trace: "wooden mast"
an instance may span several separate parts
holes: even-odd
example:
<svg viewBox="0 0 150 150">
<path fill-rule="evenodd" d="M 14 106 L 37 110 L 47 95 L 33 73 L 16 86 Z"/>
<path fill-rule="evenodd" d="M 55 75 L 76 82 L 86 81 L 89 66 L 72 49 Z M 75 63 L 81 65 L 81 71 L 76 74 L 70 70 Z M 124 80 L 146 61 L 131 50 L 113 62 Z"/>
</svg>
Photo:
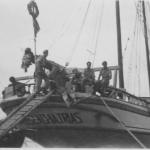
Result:
<svg viewBox="0 0 150 150">
<path fill-rule="evenodd" d="M 116 18 L 117 32 L 117 37 L 118 51 L 118 58 L 119 72 L 119 86 L 120 88 L 124 88 L 124 83 L 123 68 L 123 61 L 122 57 L 123 59 L 122 54 L 122 47 L 121 36 L 121 32 L 120 17 L 120 11 L 119 0 L 116 0 Z"/>
<path fill-rule="evenodd" d="M 146 18 L 145 9 L 145 4 L 144 0 L 142 2 L 142 6 L 143 10 L 142 8 L 143 12 L 143 16 L 144 28 L 144 35 L 145 39 L 144 37 L 145 41 L 146 52 L 147 64 L 148 75 L 149 85 L 149 91 L 150 89 L 150 66 L 149 53 L 148 37 L 147 32 Z"/>
</svg>

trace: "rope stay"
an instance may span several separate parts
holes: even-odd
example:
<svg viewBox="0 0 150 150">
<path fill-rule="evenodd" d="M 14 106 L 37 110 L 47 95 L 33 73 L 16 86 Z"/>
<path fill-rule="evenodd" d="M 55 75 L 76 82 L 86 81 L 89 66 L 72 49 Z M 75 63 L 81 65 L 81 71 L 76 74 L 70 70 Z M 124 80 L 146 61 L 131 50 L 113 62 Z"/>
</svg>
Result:
<svg viewBox="0 0 150 150">
<path fill-rule="evenodd" d="M 150 38 L 150 30 L 149 25 L 150 25 L 149 21 L 149 19 L 148 19 L 147 18 L 147 23 L 149 23 L 149 24 L 148 26 L 147 24 L 148 30 L 148 34 Z M 149 17 L 150 18 L 150 2 L 147 1 L 147 5 L 148 7 L 149 13 L 146 14 L 149 14 Z"/>
<path fill-rule="evenodd" d="M 137 69 L 137 78 L 138 82 L 137 80 L 138 87 L 137 85 L 138 89 L 139 96 L 140 94 L 141 88 L 140 84 L 141 85 L 140 77 L 141 73 L 140 75 L 141 69 L 141 65 L 142 61 L 140 60 L 142 59 L 141 55 L 142 57 L 141 44 L 139 44 L 142 39 L 141 40 L 142 36 L 139 35 L 142 35 L 144 33 L 143 18 L 142 8 L 142 4 L 140 0 L 138 3 L 139 7 L 138 14 L 139 28 L 138 33 L 137 37 L 138 35 L 137 43 L 138 47 L 137 45 L 137 56 L 138 54 L 136 64 L 138 64 L 139 67 Z"/>
<path fill-rule="evenodd" d="M 135 64 L 135 59 L 133 59 L 135 54 L 135 50 L 137 50 L 137 43 L 139 42 L 137 42 L 139 38 L 139 29 L 140 31 L 139 26 L 140 26 L 138 20 L 141 20 L 138 18 L 142 18 L 140 17 L 139 17 L 141 13 L 141 11 L 138 11 L 141 9 L 139 4 L 135 2 L 132 3 L 136 6 L 135 7 L 136 11 L 134 23 L 133 28 L 130 32 L 131 32 L 131 36 L 128 36 L 124 50 L 123 55 L 125 63 L 126 61 L 127 63 L 127 67 L 128 67 L 126 76 L 127 80 L 126 85 L 130 91 L 135 92 L 134 90 L 135 86 L 135 78 L 133 72 L 133 70 L 134 72 L 136 68 L 137 70 L 136 62 Z M 130 43 L 130 47 L 129 45 Z"/>
<path fill-rule="evenodd" d="M 132 57 L 131 59 L 134 61 L 132 61 L 133 63 L 133 67 L 134 71 L 132 75 L 133 75 L 133 79 L 132 77 L 133 83 L 133 91 L 136 91 L 136 77 L 134 77 L 134 73 L 137 72 L 137 65 L 136 67 L 137 63 L 136 65 L 137 59 L 137 48 L 138 38 L 139 26 L 138 17 L 140 16 L 139 13 L 139 2 L 136 7 L 137 8 L 136 17 L 137 17 L 136 24 L 135 34 L 135 38 L 133 42 L 134 42 L 134 47 L 135 53 L 134 51 L 135 57 L 135 61 Z"/>
<path fill-rule="evenodd" d="M 87 52 L 89 52 L 89 57 L 88 55 L 87 61 L 91 61 L 91 63 L 94 56 L 94 52 L 91 50 L 95 49 L 93 48 L 93 44 L 95 41 L 95 36 L 97 32 L 97 27 L 98 19 L 96 18 L 99 18 L 99 13 L 98 13 L 100 9 L 95 7 L 99 5 L 98 4 L 96 0 L 94 1 L 96 3 L 93 4 L 93 8 L 92 13 L 93 11 L 91 18 L 95 20 L 92 22 L 94 27 L 93 30 L 90 30 L 87 32 L 92 31 L 88 34 L 92 36 L 89 38 L 87 44 L 88 42 L 88 46 L 86 47 L 88 47 Z"/>
<path fill-rule="evenodd" d="M 138 75 L 137 78 L 138 76 L 138 92 L 140 97 L 141 85 L 140 87 L 141 83 L 141 79 L 140 81 L 141 73 L 140 75 L 141 71 L 141 66 L 142 60 L 140 59 L 142 59 L 141 55 L 142 57 L 141 44 L 139 44 L 138 47 L 137 52 L 138 50 L 138 55 L 137 62 L 136 62 L 138 65 L 139 66 L 137 71 Z M 144 28 L 141 28 L 144 26 L 141 26 L 143 17 L 144 16 L 140 15 L 141 18 L 139 18 L 139 34 L 138 33 L 139 37 L 138 35 L 138 41 L 137 42 L 139 43 L 141 42 L 138 42 L 143 40 L 141 38 L 143 37 L 139 35 L 141 35 L 144 33 Z M 141 7 L 141 13 L 142 11 L 142 5 Z"/>
<path fill-rule="evenodd" d="M 141 1 L 136 2 L 138 3 L 133 3 L 135 4 L 136 14 L 135 21 L 134 25 L 133 38 L 131 42 L 131 48 L 129 58 L 128 68 L 127 77 L 127 85 L 131 91 L 132 93 L 140 95 L 141 89 L 141 80 L 140 82 L 141 75 L 141 71 L 142 59 L 143 55 L 141 51 L 141 42 L 143 39 L 143 37 L 141 36 L 144 32 L 143 25 L 142 21 L 143 22 L 142 10 Z M 137 74 L 136 76 L 134 75 Z"/>
<path fill-rule="evenodd" d="M 147 6 L 146 4 L 147 7 L 146 12 L 146 16 L 148 19 L 147 20 L 147 24 L 148 38 L 148 44 L 150 44 L 150 39 L 149 41 L 150 35 L 150 26 L 149 28 L 150 24 L 150 20 L 149 22 L 150 16 L 150 2 L 148 1 L 146 2 Z"/>
<path fill-rule="evenodd" d="M 148 45 L 150 45 L 150 39 L 149 41 L 150 37 L 150 26 L 149 28 L 150 24 L 150 20 L 149 22 L 150 17 L 150 2 L 148 1 L 146 2 L 147 6 L 148 7 L 146 13 L 147 11 L 146 15 L 147 13 L 147 19 L 148 17 L 147 22 L 147 26 L 148 36 Z M 148 16 L 148 15 L 149 15 L 149 16 Z"/>
<path fill-rule="evenodd" d="M 144 38 L 146 38 L 148 41 L 147 45 L 145 42 L 145 44 L 146 47 L 149 46 L 150 42 L 149 40 L 150 36 L 150 31 L 149 24 L 150 26 L 149 18 L 150 20 L 149 16 L 150 18 L 150 12 L 149 14 L 150 10 L 149 2 L 145 2 L 145 15 L 146 19 L 147 17 L 146 22 L 144 22 L 144 18 L 143 13 L 142 13 L 141 17 L 142 15 L 141 24 L 143 30 L 143 34 Z M 148 66 L 149 64 L 148 59 L 149 61 L 148 57 L 149 57 L 150 57 L 150 56 L 149 56 L 146 55 L 150 55 L 149 54 L 149 52 L 147 52 L 145 53 L 146 57 L 147 57 L 147 61 L 146 64 L 143 64 Z M 139 3 L 140 3 L 142 12 L 144 11 L 143 9 L 144 9 L 142 6 L 142 2 L 144 2 L 140 0 Z M 148 70 L 146 67 L 147 74 L 146 72 L 147 76 L 146 78 L 150 78 L 148 76 Z M 147 31 L 145 31 L 145 30 L 144 27 L 145 29 L 144 25 L 146 23 Z M 149 90 L 147 94 L 149 95 Z"/>
<path fill-rule="evenodd" d="M 76 10 L 77 9 L 73 10 L 71 14 L 69 16 L 63 23 L 60 30 L 57 32 L 59 34 L 55 36 L 57 37 L 53 40 L 52 44 L 50 44 L 49 48 L 50 46 L 50 50 L 51 49 L 55 46 L 58 41 L 63 37 L 70 28 L 71 26 L 72 20 L 70 19 L 73 19 L 76 11 Z M 81 7 L 77 8 L 78 11 L 82 10 L 79 8 Z"/>
<path fill-rule="evenodd" d="M 80 39 L 82 31 L 83 31 L 83 28 L 85 24 L 88 14 L 92 1 L 93 0 L 89 0 L 89 1 L 85 14 L 83 18 L 83 21 L 80 28 L 76 39 L 74 45 L 72 49 L 72 52 L 71 52 L 69 57 L 68 58 L 67 62 L 70 64 L 72 60 L 73 54 L 75 53 L 77 46 L 78 43 Z"/>
<path fill-rule="evenodd" d="M 138 54 L 139 56 L 138 52 L 139 54 L 138 47 L 139 49 L 138 45 L 140 30 L 140 22 L 138 22 L 137 29 L 137 34 L 135 44 L 135 71 L 137 74 L 136 78 L 134 78 L 134 91 L 138 91 L 139 87 L 137 84 L 138 82 L 137 83 L 139 75 L 139 70 L 137 69 L 141 67 L 138 67 Z"/>
<path fill-rule="evenodd" d="M 132 88 L 133 82 L 132 78 L 133 74 L 132 74 L 134 66 L 133 68 L 132 64 L 133 66 L 133 58 L 134 54 L 133 56 L 134 52 L 134 50 L 133 52 L 136 37 L 137 25 L 137 13 L 136 16 L 134 24 L 133 38 L 131 43 L 132 43 L 129 57 L 128 74 L 127 72 L 127 76 L 128 78 L 127 81 L 127 86 L 131 88 L 132 91 Z"/>
<path fill-rule="evenodd" d="M 116 117 L 116 119 L 120 124 L 129 134 L 140 146 L 142 148 L 146 148 L 146 146 L 131 132 L 133 131 L 129 131 L 131 130 L 127 128 L 124 124 L 119 118 L 112 110 L 101 96 L 101 99 L 105 106 L 108 110 L 113 116 L 115 119 Z"/>
<path fill-rule="evenodd" d="M 124 130 L 128 132 L 131 137 L 139 144 L 141 148 L 148 148 L 136 137 L 128 127 L 126 127 L 124 122 L 120 120 L 120 118 L 114 113 L 110 107 L 106 102 L 103 96 L 102 98 L 100 95 L 96 94 L 96 96 L 100 98 L 100 101 L 101 99 L 104 105 L 112 115 L 120 124 Z M 86 100 L 86 99 L 92 97 L 90 96 L 86 96 L 88 97 L 81 99 L 83 100 L 77 101 L 73 104 L 79 104 L 81 101 Z"/>
<path fill-rule="evenodd" d="M 97 34 L 96 34 L 96 41 L 95 41 L 95 46 L 94 46 L 94 57 L 93 57 L 92 66 L 94 66 L 95 58 L 96 57 L 97 48 L 98 48 L 98 40 L 99 40 L 99 36 L 100 36 L 101 25 L 102 25 L 103 10 L 104 11 L 104 0 L 102 1 L 102 8 L 100 10 L 102 11 L 100 12 L 100 17 L 98 16 L 98 19 L 99 21 L 97 22 L 97 26 L 98 26 L 97 32 L 96 32 Z M 99 18 L 101 18 L 99 19 Z"/>
</svg>

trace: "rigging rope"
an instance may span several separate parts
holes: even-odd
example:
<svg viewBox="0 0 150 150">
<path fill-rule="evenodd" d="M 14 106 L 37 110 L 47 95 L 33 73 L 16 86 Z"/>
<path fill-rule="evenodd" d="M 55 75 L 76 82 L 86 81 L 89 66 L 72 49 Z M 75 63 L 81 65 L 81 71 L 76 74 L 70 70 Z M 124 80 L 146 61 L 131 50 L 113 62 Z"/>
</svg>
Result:
<svg viewBox="0 0 150 150">
<path fill-rule="evenodd" d="M 136 65 L 137 77 L 137 91 L 140 96 L 141 87 L 140 84 L 140 78 L 141 66 L 140 68 L 141 62 L 141 57 L 142 53 L 141 52 L 141 46 L 140 42 L 142 39 L 141 40 L 142 36 L 139 35 L 142 35 L 144 31 L 142 27 L 143 27 L 142 22 L 142 18 L 143 18 L 142 14 L 138 16 L 138 26 L 137 37 L 137 41 L 136 46 L 137 44 L 136 49 L 136 62 L 135 62 L 137 66 Z M 141 10 L 142 10 L 142 6 L 140 1 L 140 9 L 138 9 L 142 12 L 139 13 L 143 12 Z"/>
<path fill-rule="evenodd" d="M 88 44 L 88 46 L 86 47 L 90 48 L 86 50 L 90 53 L 89 54 L 88 59 L 85 61 L 89 61 L 93 62 L 91 60 L 93 59 L 94 53 L 92 50 L 93 50 L 93 43 L 95 40 L 95 34 L 97 30 L 97 16 L 100 16 L 98 15 L 99 9 L 100 8 L 96 9 L 96 6 L 99 5 L 95 2 L 98 2 L 96 0 L 94 1 L 95 3 L 96 4 L 92 7 L 94 7 L 92 11 L 93 12 L 92 15 L 94 15 L 90 17 L 95 20 L 91 22 L 95 24 L 93 26 L 95 27 L 93 29 L 95 30 L 88 30 L 92 32 L 88 34 L 91 35 L 92 35 L 90 39 L 89 37 L 89 41 L 87 42 Z M 94 13 L 95 11 L 96 15 Z"/>
<path fill-rule="evenodd" d="M 131 39 L 128 37 L 127 40 L 124 50 L 124 54 L 127 49 L 129 40 Z"/>
<path fill-rule="evenodd" d="M 131 48 L 129 58 L 128 72 L 127 75 L 128 79 L 127 80 L 127 86 L 132 90 L 133 81 L 132 79 L 133 73 L 132 75 L 133 68 L 132 63 L 133 65 L 132 61 L 133 63 L 133 56 L 134 50 L 133 52 L 136 37 L 137 23 L 137 18 L 138 20 L 137 15 L 136 13 L 135 23 L 134 21 L 134 27 L 133 36 Z"/>
<path fill-rule="evenodd" d="M 127 129 L 129 128 L 125 126 L 124 122 L 122 122 L 118 116 L 114 113 L 110 107 L 106 102 L 104 98 L 96 94 L 96 97 L 97 95 L 100 99 L 100 101 L 101 99 L 104 105 L 116 120 L 120 123 L 123 128 L 123 130 L 124 128 L 126 132 L 127 131 L 132 138 L 139 144 L 141 148 L 147 148 L 136 136 L 132 133 L 133 132 L 129 130 L 131 129 Z M 79 101 L 77 101 L 73 104 L 78 104 L 82 101 L 81 100 Z M 82 99 L 83 102 L 83 100 L 87 100 L 85 99 L 92 97 L 90 96 L 87 97 Z"/>
<path fill-rule="evenodd" d="M 137 26 L 137 31 L 135 45 L 135 59 L 134 63 L 135 69 L 135 73 L 133 74 L 138 74 L 138 65 L 137 67 L 138 59 L 138 46 L 139 32 L 139 25 L 140 25 L 138 21 Z M 139 76 L 135 76 L 134 79 L 134 93 L 136 93 L 137 89 L 137 84 L 136 86 L 137 82 L 137 77 Z M 133 59 L 133 58 L 132 57 L 132 59 Z"/>
<path fill-rule="evenodd" d="M 150 2 L 148 0 L 146 4 L 148 5 L 146 5 L 148 8 L 146 15 L 147 14 L 146 18 L 147 16 L 147 24 L 148 38 L 148 44 L 150 44 L 150 39 L 149 41 L 150 35 L 150 20 L 149 22 L 150 16 Z M 149 18 L 148 16 L 149 14 Z M 148 10 L 149 10 L 149 11 L 148 12 Z"/>
<path fill-rule="evenodd" d="M 143 54 L 141 52 L 143 52 L 141 51 L 141 47 L 139 48 L 139 72 L 138 75 L 139 75 L 139 81 L 138 81 L 138 84 L 139 84 L 139 94 L 141 90 L 141 86 L 140 85 L 141 85 L 141 80 L 140 79 L 141 66 L 140 65 L 141 65 L 142 61 L 141 61 L 141 55 Z M 142 15 L 142 5 L 140 1 L 140 6 L 141 6 L 141 16 L 140 16 L 141 18 L 140 18 L 140 24 L 141 24 L 140 28 L 142 33 L 144 33 L 144 26 L 142 26 L 143 15 Z M 141 41 L 141 39 L 139 41 Z M 141 36 L 140 37 L 141 38 Z M 140 46 L 142 46 L 140 45 Z M 143 28 L 142 28 L 143 27 Z"/>
<path fill-rule="evenodd" d="M 135 2 L 132 4 L 134 4 L 136 12 L 135 17 L 133 32 L 133 37 L 127 39 L 126 47 L 125 47 L 123 55 L 125 55 L 126 52 L 126 58 L 126 59 L 128 63 L 127 78 L 127 84 L 128 90 L 129 88 L 131 92 L 135 94 L 135 89 L 138 92 L 137 90 L 140 89 L 140 86 L 135 84 L 139 83 L 136 81 L 138 80 L 139 82 L 139 78 L 140 76 L 138 73 L 138 77 L 134 74 L 141 72 L 138 70 L 140 70 L 138 66 L 135 65 L 140 62 L 137 61 L 140 60 L 139 56 L 140 50 L 138 46 L 140 45 L 140 39 L 141 35 L 140 37 L 141 31 L 140 33 L 141 26 L 140 26 L 142 19 L 141 3 L 139 2 Z M 127 48 L 129 40 L 131 40 L 132 38 L 130 50 L 130 55 L 127 50 L 128 46 Z M 137 60 L 137 57 L 135 57 L 134 57 L 136 53 L 136 56 L 138 56 L 138 58 Z M 144 34 L 144 29 L 143 32 Z M 127 55 L 128 53 L 128 57 Z"/>
<path fill-rule="evenodd" d="M 83 28 L 85 24 L 89 10 L 92 0 L 89 0 L 89 2 L 84 16 L 83 21 L 82 23 L 79 31 L 76 39 L 71 53 L 69 57 L 68 56 L 68 61 L 67 61 L 70 65 L 73 55 L 74 54 L 77 47 L 77 45 L 80 39 L 81 34 L 83 30 Z"/>
<path fill-rule="evenodd" d="M 141 87 L 140 85 L 141 83 L 140 77 L 141 69 L 141 61 L 142 63 L 141 58 L 142 54 L 141 51 L 142 53 L 141 48 L 141 44 L 139 44 L 138 48 L 138 58 L 137 63 L 139 67 L 138 68 L 138 92 L 140 96 Z M 138 43 L 140 43 L 141 39 L 141 36 L 140 36 L 142 33 L 143 32 L 141 24 L 142 24 L 142 19 L 140 19 L 139 22 L 139 38 L 138 36 L 139 40 L 138 38 Z M 142 17 L 142 16 L 141 15 L 141 17 Z"/>
<path fill-rule="evenodd" d="M 131 88 L 132 93 L 136 94 L 137 92 L 140 96 L 140 91 L 141 87 L 140 84 L 141 84 L 140 79 L 141 67 L 140 69 L 141 62 L 142 64 L 141 57 L 142 53 L 141 52 L 141 43 L 140 43 L 142 39 L 140 38 L 142 38 L 141 33 L 142 35 L 143 28 L 140 27 L 143 27 L 142 20 L 142 16 L 141 9 L 142 11 L 141 7 L 142 9 L 141 4 L 141 2 L 137 2 L 139 3 L 133 3 L 135 4 L 136 12 L 136 17 L 134 27 L 134 37 L 133 37 L 131 49 L 130 54 L 128 70 L 127 76 L 128 78 L 127 82 L 127 86 L 128 86 L 130 90 Z"/>
<path fill-rule="evenodd" d="M 102 9 L 99 10 L 101 10 L 100 17 L 98 17 L 99 22 L 97 22 L 98 28 L 98 30 L 96 36 L 96 40 L 94 50 L 94 57 L 92 63 L 92 68 L 94 65 L 95 59 L 97 50 L 99 37 L 101 28 L 102 20 L 103 13 L 104 7 L 104 0 L 103 0 L 102 5 Z M 100 18 L 100 19 L 99 20 L 99 18 Z"/>
<path fill-rule="evenodd" d="M 134 134 L 130 131 L 131 130 L 127 128 L 124 124 L 119 118 L 119 117 L 116 116 L 116 115 L 108 105 L 102 97 L 101 98 L 101 99 L 105 106 L 108 110 L 116 119 L 121 125 L 129 134 L 130 136 L 131 134 L 131 136 L 141 147 L 142 148 L 146 148 L 146 147 Z"/>
<path fill-rule="evenodd" d="M 140 1 L 142 0 L 138 1 L 138 8 L 137 8 L 139 23 L 140 21 L 141 26 L 140 26 L 144 37 L 145 39 L 144 25 L 143 12 L 142 1 Z M 146 21 L 147 30 L 148 38 L 148 43 L 149 45 L 150 30 L 149 25 L 150 25 L 148 17 L 149 13 L 148 12 L 148 8 L 150 8 L 149 5 L 148 1 L 145 6 L 145 12 L 147 20 Z M 147 65 L 146 64 L 144 64 L 148 62 L 142 61 L 139 62 L 138 60 L 139 66 L 142 62 L 144 67 L 145 66 Z M 141 56 L 142 54 L 143 53 L 139 54 L 139 60 L 141 60 Z M 141 71 L 141 68 L 139 68 L 138 73 L 139 75 Z M 141 87 L 139 84 L 139 92 L 141 88 Z M 140 81 L 138 81 L 139 83 L 140 85 Z M 143 39 L 138 40 L 140 41 Z M 142 37 L 143 36 L 139 37 L 142 38 Z M 140 43 L 139 46 L 141 46 Z M 148 70 L 146 68 L 144 69 Z M 140 53 L 140 48 L 139 51 Z M 139 77 L 140 75 L 137 76 Z M 148 72 L 147 73 L 148 75 Z"/>
<path fill-rule="evenodd" d="M 54 42 L 50 45 L 50 49 L 51 49 L 55 46 L 59 39 L 60 40 L 70 28 L 72 21 L 71 19 L 75 18 L 73 17 L 76 10 L 74 10 L 73 10 L 71 14 L 72 15 L 68 15 L 70 16 L 66 19 L 62 25 L 62 29 L 61 27 L 60 32 L 58 36 L 55 36 L 57 37 L 53 40 Z M 81 7 L 80 6 L 77 10 L 80 10 Z"/>
<path fill-rule="evenodd" d="M 142 3 L 141 2 L 143 1 L 139 0 L 136 5 L 136 2 L 135 5 L 136 11 L 140 24 L 141 22 L 142 32 L 143 30 L 143 34 L 144 36 L 144 31 L 143 20 L 143 16 L 142 7 Z"/>
<path fill-rule="evenodd" d="M 133 75 L 136 74 L 138 74 L 137 67 L 137 63 L 138 49 L 138 44 L 139 34 L 139 30 L 140 22 L 139 21 L 141 17 L 140 18 L 141 15 L 139 9 L 140 11 L 140 4 L 139 2 L 136 6 L 136 11 L 137 9 L 136 14 L 137 20 L 136 25 L 137 23 L 135 35 L 136 37 L 134 42 L 135 46 L 134 44 L 135 54 L 135 58 L 131 58 L 135 61 L 133 62 L 134 64 L 133 65 L 135 66 L 133 68 L 135 69 L 133 73 Z M 137 76 L 133 77 L 134 82 L 133 83 L 133 92 L 136 93 L 137 88 L 136 90 L 137 86 L 136 85 L 137 81 L 136 83 L 137 79 Z"/>
</svg>

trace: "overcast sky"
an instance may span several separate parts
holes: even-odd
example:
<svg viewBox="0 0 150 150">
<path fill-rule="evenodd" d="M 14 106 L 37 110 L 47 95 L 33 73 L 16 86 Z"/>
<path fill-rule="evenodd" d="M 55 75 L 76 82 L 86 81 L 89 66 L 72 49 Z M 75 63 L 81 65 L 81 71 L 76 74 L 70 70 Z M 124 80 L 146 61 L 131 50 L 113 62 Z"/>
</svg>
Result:
<svg viewBox="0 0 150 150">
<path fill-rule="evenodd" d="M 57 62 L 63 65 L 69 60 L 70 66 L 85 67 L 88 60 L 92 60 L 93 58 L 89 51 L 94 52 L 96 48 L 96 54 L 94 66 L 101 66 L 101 62 L 104 60 L 108 60 L 108 65 L 117 65 L 117 48 L 116 31 L 115 8 L 115 1 L 113 0 L 52 0 L 36 0 L 40 13 L 38 19 L 39 24 L 41 29 L 38 34 L 37 41 L 37 54 L 42 54 L 43 49 L 49 49 L 49 54 L 48 58 Z M 21 66 L 21 61 L 24 51 L 25 47 L 31 47 L 33 51 L 33 30 L 32 19 L 27 10 L 27 5 L 30 0 L 0 0 L 0 70 L 0 92 L 3 87 L 7 86 L 9 77 L 12 76 L 18 77 L 19 76 L 32 75 L 34 71 L 34 66 L 30 67 L 28 73 L 24 73 L 20 66 Z M 124 50 L 127 44 L 128 37 L 132 36 L 134 29 L 135 16 L 136 12 L 135 7 L 135 1 L 131 0 L 120 0 L 121 16 L 121 21 L 123 49 Z M 88 6 L 91 1 L 91 3 L 84 24 L 83 29 L 82 26 L 83 22 L 86 11 Z M 148 95 L 147 90 L 144 90 L 144 95 Z M 148 89 L 148 85 L 145 84 L 144 88 Z M 147 77 L 145 71 L 143 76 Z M 126 57 L 126 62 L 128 61 L 128 57 Z M 97 40 L 97 46 L 95 45 Z M 127 76 L 125 79 L 128 80 Z"/>
</svg>

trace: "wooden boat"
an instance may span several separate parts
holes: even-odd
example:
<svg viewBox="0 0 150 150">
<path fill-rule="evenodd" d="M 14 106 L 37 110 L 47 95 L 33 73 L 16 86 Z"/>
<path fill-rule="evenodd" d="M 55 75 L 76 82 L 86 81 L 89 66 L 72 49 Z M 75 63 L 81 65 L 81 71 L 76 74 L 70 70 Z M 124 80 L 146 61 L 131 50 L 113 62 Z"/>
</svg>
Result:
<svg viewBox="0 0 150 150">
<path fill-rule="evenodd" d="M 129 93 L 124 89 L 123 82 L 123 70 L 121 53 L 119 50 L 119 67 L 110 67 L 111 70 L 115 72 L 113 85 L 108 88 L 104 96 L 95 94 L 91 95 L 87 93 L 75 92 L 77 101 L 73 102 L 70 107 L 67 107 L 60 94 L 52 94 L 49 98 L 34 109 L 15 126 L 12 131 L 7 133 L 5 140 L 1 140 L 0 147 L 8 146 L 12 147 L 14 142 L 14 137 L 21 137 L 20 140 L 16 140 L 16 146 L 21 146 L 24 137 L 26 136 L 46 147 L 127 147 L 125 148 L 134 147 L 132 148 L 141 147 L 150 147 L 149 136 L 150 138 L 150 113 L 149 98 L 137 97 Z M 8 116 L 25 102 L 31 92 L 29 91 L 23 96 L 12 95 L 13 91 L 12 87 L 7 87 L 5 90 L 4 98 L 0 105 L 2 109 Z M 118 49 L 121 50 L 120 43 L 121 37 L 119 29 L 119 23 L 117 24 L 118 34 Z M 46 95 L 41 94 L 33 98 L 32 101 L 37 101 L 42 99 Z M 119 72 L 120 88 L 116 88 L 117 82 L 117 72 Z M 119 1 L 116 1 L 116 10 L 117 14 L 119 10 Z M 18 80 L 22 79 L 22 80 L 30 78 L 27 77 L 23 78 L 19 78 Z M 95 71 L 99 71 L 101 68 L 95 68 Z M 35 85 L 26 84 L 27 87 Z M 71 72 L 72 68 L 66 71 Z"/>
</svg>

